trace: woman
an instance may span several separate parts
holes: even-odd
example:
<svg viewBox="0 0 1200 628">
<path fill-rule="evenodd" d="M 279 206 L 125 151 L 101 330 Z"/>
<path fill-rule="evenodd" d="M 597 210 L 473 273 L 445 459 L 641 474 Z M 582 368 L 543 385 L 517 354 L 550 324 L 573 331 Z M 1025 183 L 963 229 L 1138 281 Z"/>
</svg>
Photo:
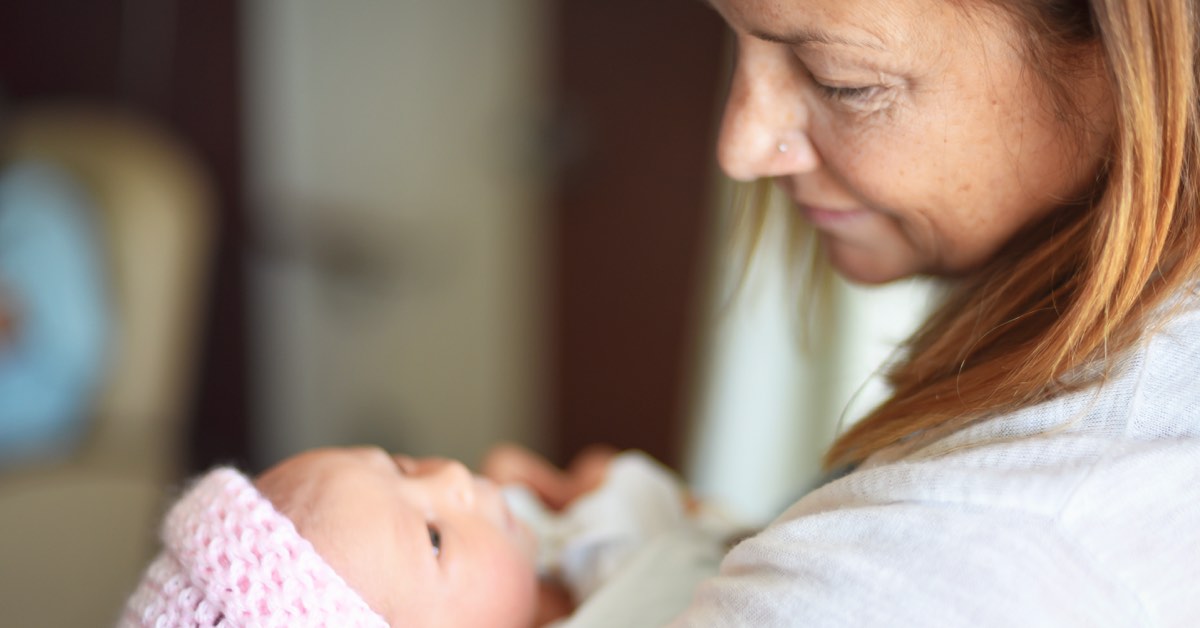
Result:
<svg viewBox="0 0 1200 628">
<path fill-rule="evenodd" d="M 816 232 L 833 268 L 852 280 L 876 284 L 919 273 L 947 278 L 946 301 L 913 337 L 890 374 L 894 395 L 835 441 L 825 462 L 851 472 L 804 497 L 762 532 L 734 547 L 674 626 L 1013 626 L 1191 625 L 1200 613 L 1200 313 L 1195 290 L 1200 264 L 1197 116 L 1197 2 L 1184 0 L 709 0 L 737 35 L 738 55 L 720 138 L 719 163 L 736 180 L 772 179 Z"/>
</svg>

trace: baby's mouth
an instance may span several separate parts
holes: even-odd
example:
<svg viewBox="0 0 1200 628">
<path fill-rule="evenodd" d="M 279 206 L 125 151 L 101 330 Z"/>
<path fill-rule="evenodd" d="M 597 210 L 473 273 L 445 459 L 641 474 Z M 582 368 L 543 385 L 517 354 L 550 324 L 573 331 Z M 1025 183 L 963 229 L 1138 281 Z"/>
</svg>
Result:
<svg viewBox="0 0 1200 628">
<path fill-rule="evenodd" d="M 536 537 L 527 524 L 516 517 L 508 506 L 507 500 L 501 499 L 500 503 L 505 526 L 510 536 L 521 550 L 532 562 L 536 564 L 539 550 Z"/>
</svg>

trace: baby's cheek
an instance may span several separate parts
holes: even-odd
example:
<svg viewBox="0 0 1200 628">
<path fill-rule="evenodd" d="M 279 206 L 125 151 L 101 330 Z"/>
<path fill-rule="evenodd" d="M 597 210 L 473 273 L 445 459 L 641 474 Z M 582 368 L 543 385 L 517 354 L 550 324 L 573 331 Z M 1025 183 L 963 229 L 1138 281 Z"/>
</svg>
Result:
<svg viewBox="0 0 1200 628">
<path fill-rule="evenodd" d="M 537 577 L 531 561 L 517 548 L 508 543 L 503 552 L 494 557 L 496 567 L 491 570 L 491 581 L 485 584 L 483 590 L 491 589 L 490 602 L 493 609 L 491 617 L 512 618 L 511 622 L 496 625 L 506 628 L 527 628 L 533 624 L 538 608 L 539 594 Z"/>
<path fill-rule="evenodd" d="M 395 545 L 385 542 L 368 543 L 363 539 L 378 539 L 379 537 L 349 529 L 343 534 L 333 534 L 323 526 L 306 522 L 307 533 L 298 527 L 303 535 L 312 543 L 317 552 L 349 586 L 357 592 L 370 608 L 393 623 L 397 609 L 404 605 L 402 599 L 413 587 L 398 569 L 406 562 L 395 553 Z"/>
</svg>

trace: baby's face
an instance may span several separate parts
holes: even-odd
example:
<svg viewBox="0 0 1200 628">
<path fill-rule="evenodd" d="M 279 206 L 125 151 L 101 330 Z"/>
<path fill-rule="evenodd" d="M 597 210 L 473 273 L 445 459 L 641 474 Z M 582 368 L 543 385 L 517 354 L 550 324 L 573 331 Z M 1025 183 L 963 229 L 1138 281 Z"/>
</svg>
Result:
<svg viewBox="0 0 1200 628">
<path fill-rule="evenodd" d="M 530 531 L 512 516 L 497 488 L 488 480 L 474 476 L 458 462 L 442 459 L 415 459 L 389 455 L 377 448 L 313 450 L 286 460 L 257 478 L 257 487 L 356 591 L 393 626 L 510 626 L 524 628 L 531 626 L 537 602 L 537 584 L 534 566 L 537 545 Z"/>
</svg>

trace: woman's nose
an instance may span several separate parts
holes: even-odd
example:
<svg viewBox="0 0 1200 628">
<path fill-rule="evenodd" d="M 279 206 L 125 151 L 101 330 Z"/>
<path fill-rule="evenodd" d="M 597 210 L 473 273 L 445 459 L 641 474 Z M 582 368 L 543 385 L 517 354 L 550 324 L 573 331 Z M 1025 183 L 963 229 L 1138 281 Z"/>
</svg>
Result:
<svg viewBox="0 0 1200 628">
<path fill-rule="evenodd" d="M 761 42 L 742 42 L 739 57 L 725 107 L 718 144 L 718 162 L 725 173 L 732 179 L 744 181 L 810 171 L 817 167 L 817 155 L 808 134 L 808 113 L 799 82 L 791 75 L 796 71 L 768 44 Z"/>
</svg>

